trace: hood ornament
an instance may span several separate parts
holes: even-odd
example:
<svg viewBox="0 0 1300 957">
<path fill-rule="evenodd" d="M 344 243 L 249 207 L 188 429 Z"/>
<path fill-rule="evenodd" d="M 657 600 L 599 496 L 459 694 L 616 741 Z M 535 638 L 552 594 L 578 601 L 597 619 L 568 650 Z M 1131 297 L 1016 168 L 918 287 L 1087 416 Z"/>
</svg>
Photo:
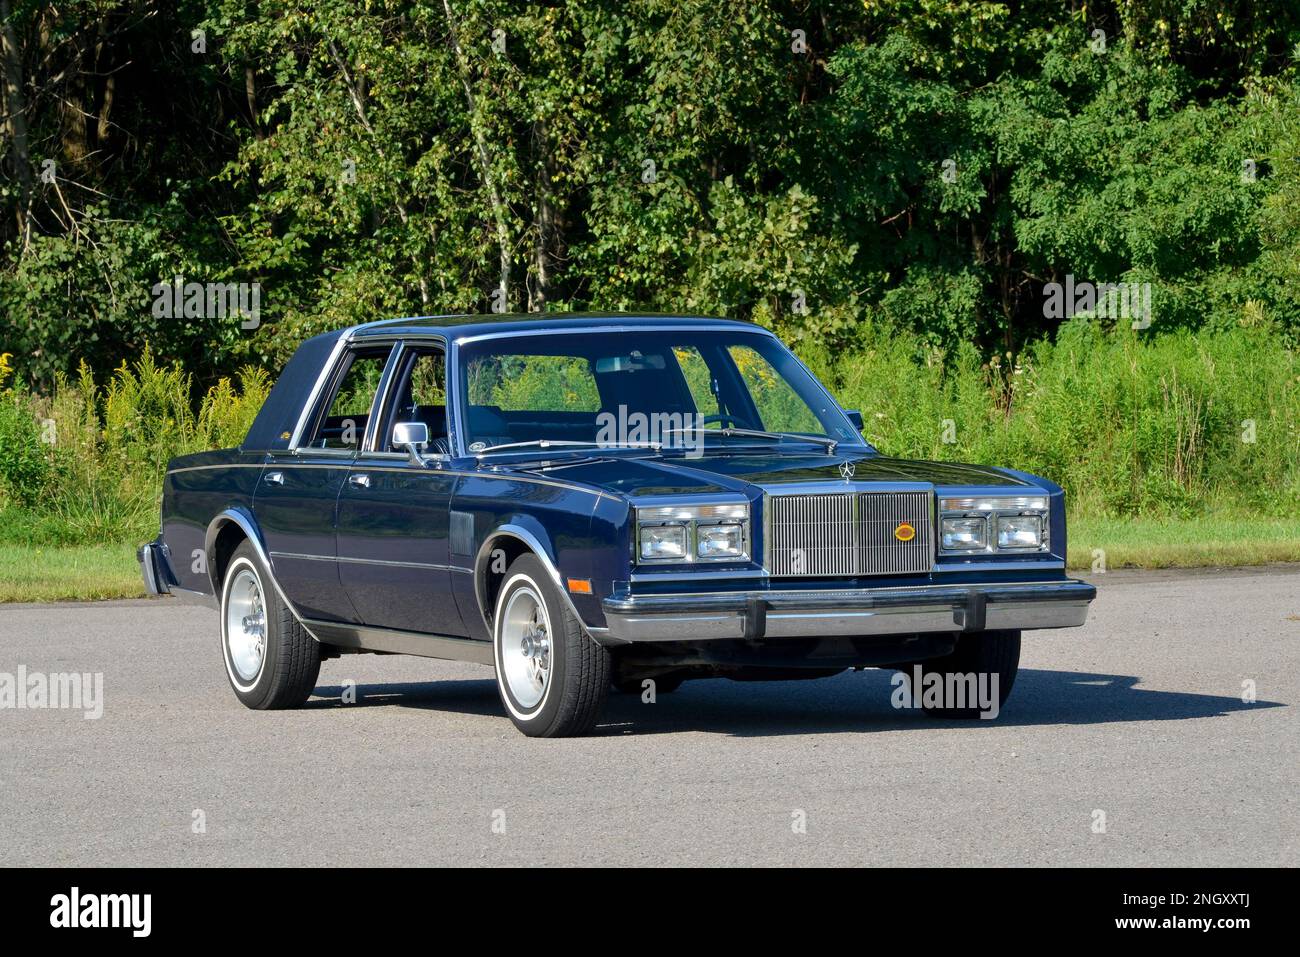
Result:
<svg viewBox="0 0 1300 957">
<path fill-rule="evenodd" d="M 855 464 L 851 461 L 845 461 L 839 464 L 839 472 L 846 483 L 850 481 L 854 476 L 855 472 Z"/>
</svg>

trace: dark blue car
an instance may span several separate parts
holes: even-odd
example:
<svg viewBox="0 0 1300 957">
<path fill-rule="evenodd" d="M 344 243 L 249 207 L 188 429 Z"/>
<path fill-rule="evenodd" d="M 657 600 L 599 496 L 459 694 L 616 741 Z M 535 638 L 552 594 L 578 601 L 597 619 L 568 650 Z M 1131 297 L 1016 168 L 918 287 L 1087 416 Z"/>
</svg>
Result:
<svg viewBox="0 0 1300 957">
<path fill-rule="evenodd" d="M 1011 469 L 888 458 L 862 440 L 860 414 L 845 410 L 774 335 L 752 324 L 728 320 L 603 314 L 574 316 L 433 317 L 376 322 L 308 339 L 288 363 L 240 447 L 180 457 L 167 467 L 159 538 L 139 549 L 143 574 L 150 593 L 192 594 L 219 605 L 224 666 L 237 696 L 250 708 L 295 707 L 312 693 L 322 659 L 360 652 L 399 653 L 493 664 L 502 701 L 515 724 L 529 736 L 571 735 L 590 731 L 610 690 L 639 692 L 648 700 L 696 676 L 757 680 L 817 677 L 869 666 L 904 671 L 911 705 L 948 716 L 995 715 L 1016 679 L 1021 630 L 1081 625 L 1096 590 L 1065 575 L 1065 508 L 1058 485 Z"/>
</svg>

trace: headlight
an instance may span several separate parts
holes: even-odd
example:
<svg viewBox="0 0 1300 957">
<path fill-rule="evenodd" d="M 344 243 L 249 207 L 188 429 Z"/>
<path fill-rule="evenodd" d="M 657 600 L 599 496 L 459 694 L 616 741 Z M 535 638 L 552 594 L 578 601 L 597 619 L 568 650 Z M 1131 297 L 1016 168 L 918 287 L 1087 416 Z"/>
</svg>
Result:
<svg viewBox="0 0 1300 957">
<path fill-rule="evenodd" d="M 986 523 L 983 517 L 977 518 L 946 518 L 942 520 L 941 547 L 945 550 L 982 550 L 987 549 Z"/>
<path fill-rule="evenodd" d="M 940 552 L 948 554 L 963 554 L 1007 552 L 1040 552 L 1048 549 L 1048 498 L 1040 495 L 1018 496 L 988 495 L 940 498 Z"/>
<path fill-rule="evenodd" d="M 1042 543 L 1042 521 L 1039 515 L 1020 515 L 1018 516 L 998 516 L 997 521 L 997 548 L 1002 549 L 1039 549 Z"/>
<path fill-rule="evenodd" d="M 637 556 L 640 563 L 743 561 L 748 560 L 749 522 L 748 503 L 733 504 L 642 507 L 636 510 L 637 532 Z"/>
<path fill-rule="evenodd" d="M 743 527 L 738 524 L 729 523 L 712 525 L 696 525 L 696 557 L 702 560 L 739 559 L 745 556 Z"/>
<path fill-rule="evenodd" d="M 684 525 L 676 524 L 641 528 L 640 536 L 640 556 L 643 561 L 666 561 L 681 560 L 686 557 L 687 529 Z"/>
</svg>

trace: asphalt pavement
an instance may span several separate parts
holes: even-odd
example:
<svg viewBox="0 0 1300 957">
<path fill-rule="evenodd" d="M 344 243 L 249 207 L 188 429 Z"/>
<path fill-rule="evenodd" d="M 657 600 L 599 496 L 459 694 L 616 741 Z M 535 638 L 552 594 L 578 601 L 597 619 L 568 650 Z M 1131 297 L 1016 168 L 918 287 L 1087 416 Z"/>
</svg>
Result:
<svg viewBox="0 0 1300 957">
<path fill-rule="evenodd" d="M 314 698 L 298 712 L 251 712 L 240 705 L 227 685 L 218 646 L 216 612 L 169 600 L 0 607 L 0 674 L 102 673 L 102 698 L 95 699 L 93 676 L 78 708 L 17 708 L 0 699 L 0 865 L 419 865 L 423 864 L 1012 865 L 1298 865 L 1300 859 L 1300 566 L 1096 575 L 1100 594 L 1083 629 L 1026 633 L 1015 691 L 997 721 L 939 721 L 891 707 L 890 672 L 869 671 L 804 682 L 695 681 L 649 705 L 634 696 L 613 696 L 594 737 L 540 741 L 521 736 L 505 717 L 488 667 L 391 656 L 349 656 L 324 663 Z"/>
</svg>

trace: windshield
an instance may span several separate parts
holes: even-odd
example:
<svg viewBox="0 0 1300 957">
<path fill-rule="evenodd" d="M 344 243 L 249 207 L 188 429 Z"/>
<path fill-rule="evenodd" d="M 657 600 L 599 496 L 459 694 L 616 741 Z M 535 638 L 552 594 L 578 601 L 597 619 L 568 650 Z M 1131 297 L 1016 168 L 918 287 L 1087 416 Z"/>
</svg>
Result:
<svg viewBox="0 0 1300 957">
<path fill-rule="evenodd" d="M 461 350 L 462 395 L 467 398 L 464 427 L 470 452 L 558 446 L 702 448 L 706 442 L 861 441 L 853 426 L 816 381 L 781 343 L 771 337 L 742 331 L 684 332 L 649 330 L 644 331 L 583 334 L 570 333 L 488 339 L 464 345 Z"/>
</svg>

